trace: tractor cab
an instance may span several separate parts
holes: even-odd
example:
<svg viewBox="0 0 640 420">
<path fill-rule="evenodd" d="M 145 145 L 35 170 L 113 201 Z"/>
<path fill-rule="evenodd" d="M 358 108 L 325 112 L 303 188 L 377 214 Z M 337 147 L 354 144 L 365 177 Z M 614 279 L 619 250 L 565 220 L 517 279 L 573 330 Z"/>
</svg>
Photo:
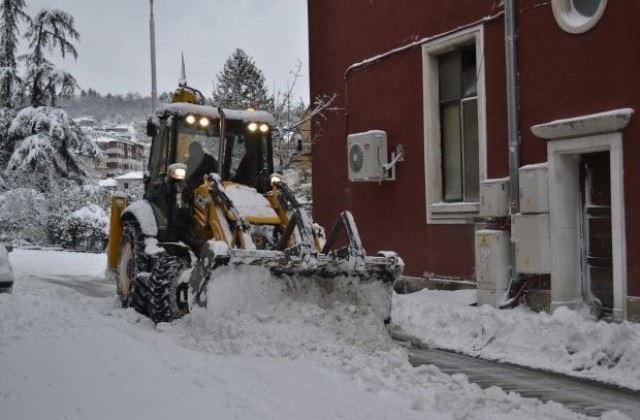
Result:
<svg viewBox="0 0 640 420">
<path fill-rule="evenodd" d="M 174 95 L 174 102 L 161 106 L 157 112 L 157 118 L 149 122 L 148 133 L 153 136 L 145 187 L 145 199 L 151 204 L 156 220 L 160 221 L 158 235 L 159 239 L 167 241 L 183 241 L 189 244 L 194 242 L 194 201 L 197 197 L 195 191 L 206 182 L 209 176 L 217 176 L 223 185 L 237 184 L 255 189 L 259 193 L 263 194 L 270 190 L 269 177 L 273 172 L 271 128 L 274 119 L 268 112 L 254 111 L 225 110 L 197 103 L 198 94 L 191 95 L 189 88 L 182 87 Z M 197 238 L 196 242 L 210 238 Z"/>
</svg>

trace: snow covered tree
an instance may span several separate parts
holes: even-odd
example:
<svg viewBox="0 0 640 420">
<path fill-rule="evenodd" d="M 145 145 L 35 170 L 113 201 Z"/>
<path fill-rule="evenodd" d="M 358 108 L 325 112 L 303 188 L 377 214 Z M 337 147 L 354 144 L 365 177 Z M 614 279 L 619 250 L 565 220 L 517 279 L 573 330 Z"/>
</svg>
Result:
<svg viewBox="0 0 640 420">
<path fill-rule="evenodd" d="M 12 121 L 15 116 L 15 110 L 7 107 L 0 107 L 0 170 L 5 167 L 8 160 L 11 154 L 12 148 L 12 143 L 9 139 L 8 132 Z M 2 176 L 0 174 L 0 189 L 2 188 L 4 183 L 2 180 Z"/>
<path fill-rule="evenodd" d="M 2 0 L 0 7 L 0 106 L 11 108 L 14 106 L 13 99 L 16 84 L 19 79 L 16 69 L 17 65 L 16 56 L 17 44 L 18 26 L 20 19 L 29 22 L 29 16 L 24 12 L 25 4 L 25 0 Z"/>
<path fill-rule="evenodd" d="M 296 83 L 301 76 L 301 63 L 298 63 L 294 71 L 290 71 L 294 78 L 288 84 L 287 90 L 276 92 L 273 106 L 270 110 L 276 119 L 273 136 L 274 140 L 274 156 L 277 170 L 283 172 L 295 166 L 304 166 L 308 168 L 296 168 L 299 169 L 310 170 L 310 159 L 300 159 L 300 155 L 304 148 L 303 142 L 313 143 L 315 139 L 310 138 L 310 122 L 315 117 L 324 117 L 323 113 L 332 109 L 330 107 L 337 95 L 317 97 L 311 105 L 306 105 L 302 99 L 294 96 Z"/>
<path fill-rule="evenodd" d="M 92 156 L 97 156 L 100 152 L 93 140 L 83 134 L 75 122 L 69 118 L 65 111 L 56 108 L 44 107 L 27 107 L 19 112 L 10 127 L 8 132 L 10 139 L 14 141 L 14 147 L 5 172 L 5 180 L 15 186 L 28 185 L 45 191 L 51 188 L 56 188 L 73 182 L 80 183 L 86 178 L 86 173 L 77 155 Z"/>
<path fill-rule="evenodd" d="M 5 240 L 25 240 L 31 243 L 45 243 L 47 237 L 45 217 L 48 212 L 46 196 L 32 188 L 16 188 L 0 194 L 0 239 Z"/>
<path fill-rule="evenodd" d="M 58 49 L 63 58 L 69 53 L 76 59 L 78 54 L 71 40 L 79 40 L 79 35 L 74 26 L 74 19 L 69 13 L 56 9 L 43 9 L 32 19 L 24 36 L 29 42 L 30 53 L 20 57 L 25 61 L 26 67 L 24 81 L 27 86 L 31 105 L 37 107 L 45 105 L 47 99 L 55 103 L 56 90 L 53 86 L 60 87 L 64 95 L 72 94 L 76 86 L 75 79 L 54 74 L 55 66 L 44 56 L 44 50 Z"/>
<path fill-rule="evenodd" d="M 75 89 L 78 85 L 75 78 L 69 73 L 63 70 L 56 69 L 54 68 L 49 71 L 45 79 L 46 84 L 45 89 L 50 102 L 50 106 L 55 107 L 57 98 L 61 97 L 68 100 L 74 96 Z"/>
<path fill-rule="evenodd" d="M 217 76 L 217 82 L 213 94 L 213 102 L 217 105 L 224 107 L 238 109 L 244 109 L 251 108 L 265 110 L 271 109 L 273 105 L 273 100 L 268 94 L 267 88 L 265 86 L 265 78 L 263 73 L 256 65 L 252 57 L 247 54 L 243 50 L 238 48 L 232 54 L 226 61 L 223 69 Z"/>
</svg>

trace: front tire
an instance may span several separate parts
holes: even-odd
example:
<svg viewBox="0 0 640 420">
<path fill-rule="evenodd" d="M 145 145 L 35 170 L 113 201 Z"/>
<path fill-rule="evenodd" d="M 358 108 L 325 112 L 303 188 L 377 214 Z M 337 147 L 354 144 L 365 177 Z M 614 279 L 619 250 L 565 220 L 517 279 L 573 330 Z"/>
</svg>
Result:
<svg viewBox="0 0 640 420">
<path fill-rule="evenodd" d="M 148 279 L 148 315 L 155 323 L 164 322 L 168 322 L 181 317 L 189 312 L 188 299 L 188 282 L 181 282 L 181 276 L 188 267 L 187 262 L 182 258 L 165 254 L 157 256 Z"/>
<path fill-rule="evenodd" d="M 132 307 L 143 314 L 145 313 L 143 301 L 144 287 L 140 278 L 148 274 L 149 257 L 144 252 L 144 238 L 139 227 L 135 224 L 128 224 L 124 226 L 123 237 L 121 244 L 119 253 L 117 279 L 117 291 L 123 308 Z"/>
</svg>

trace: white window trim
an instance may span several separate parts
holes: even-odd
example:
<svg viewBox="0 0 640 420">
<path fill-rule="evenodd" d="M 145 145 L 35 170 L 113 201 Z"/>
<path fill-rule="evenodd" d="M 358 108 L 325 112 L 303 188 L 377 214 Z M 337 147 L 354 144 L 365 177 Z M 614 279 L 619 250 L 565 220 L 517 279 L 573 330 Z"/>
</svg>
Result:
<svg viewBox="0 0 640 420">
<path fill-rule="evenodd" d="M 484 33 L 483 26 L 479 25 L 461 31 L 443 38 L 424 44 L 422 48 L 423 68 L 424 141 L 425 180 L 426 196 L 426 220 L 428 224 L 471 224 L 479 211 L 479 202 L 443 203 L 441 164 L 441 137 L 439 112 L 439 87 L 438 56 L 455 50 L 465 45 L 475 43 L 476 53 L 476 63 L 478 75 L 477 86 L 478 110 L 479 174 L 480 183 L 486 179 L 486 106 L 485 83 L 484 50 Z"/>
<path fill-rule="evenodd" d="M 595 26 L 601 18 L 607 5 L 607 0 L 602 0 L 598 8 L 593 16 L 584 16 L 575 10 L 573 4 L 573 0 L 551 0 L 552 11 L 557 24 L 566 32 L 573 34 L 580 34 L 586 32 Z"/>
</svg>

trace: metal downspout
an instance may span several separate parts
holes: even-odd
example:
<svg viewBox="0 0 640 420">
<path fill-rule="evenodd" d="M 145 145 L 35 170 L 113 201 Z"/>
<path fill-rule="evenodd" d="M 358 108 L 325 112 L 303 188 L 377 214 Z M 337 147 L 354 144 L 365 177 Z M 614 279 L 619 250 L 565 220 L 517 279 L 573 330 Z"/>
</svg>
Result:
<svg viewBox="0 0 640 420">
<path fill-rule="evenodd" d="M 513 222 L 513 215 L 517 214 L 520 208 L 519 189 L 520 143 L 518 124 L 519 120 L 518 105 L 518 75 L 516 42 L 517 36 L 516 10 L 517 0 L 505 0 L 505 31 L 507 95 L 508 136 L 509 152 L 509 164 L 511 219 Z M 513 226 L 511 228 L 511 251 L 510 255 L 511 271 L 511 281 L 512 287 L 518 283 L 518 277 L 516 268 L 515 247 L 515 240 Z"/>
</svg>

